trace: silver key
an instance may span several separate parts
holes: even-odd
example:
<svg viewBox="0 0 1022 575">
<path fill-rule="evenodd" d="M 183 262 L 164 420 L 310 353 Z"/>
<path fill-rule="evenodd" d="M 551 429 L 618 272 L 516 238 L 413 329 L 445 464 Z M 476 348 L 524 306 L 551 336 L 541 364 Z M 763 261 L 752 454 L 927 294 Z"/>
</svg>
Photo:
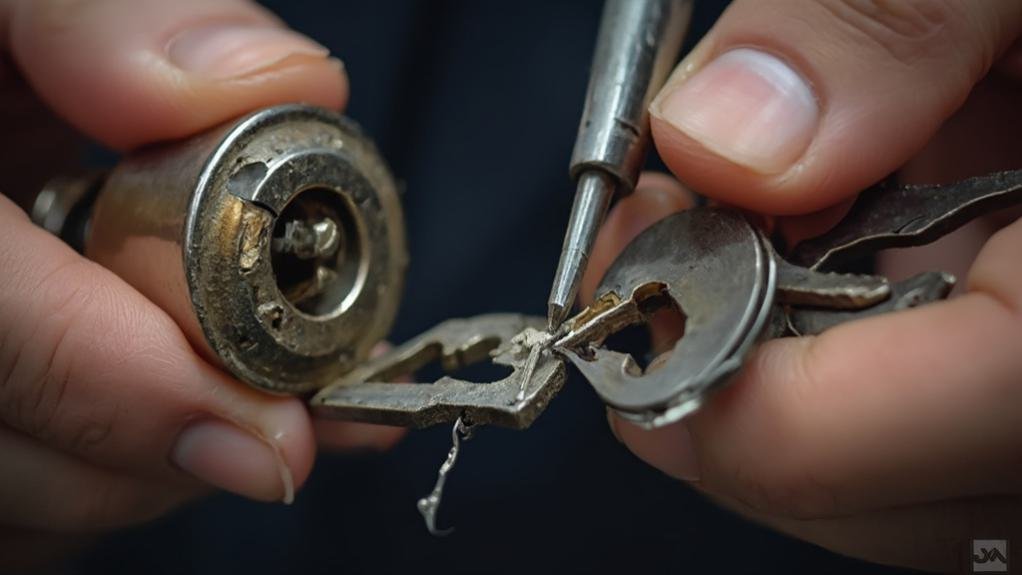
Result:
<svg viewBox="0 0 1022 575">
<path fill-rule="evenodd" d="M 796 265 L 778 256 L 767 238 L 736 211 L 716 208 L 697 208 L 665 218 L 638 236 L 613 263 L 597 291 L 598 301 L 569 322 L 570 331 L 556 342 L 554 348 L 565 355 L 584 375 L 605 402 L 623 416 L 647 428 L 670 424 L 699 408 L 710 393 L 731 378 L 757 342 L 768 337 L 815 334 L 843 322 L 924 304 L 946 297 L 955 281 L 951 275 L 932 271 L 892 285 L 884 277 L 823 272 L 837 263 L 881 249 L 928 243 L 984 212 L 1022 201 L 1022 175 L 1020 171 L 975 178 L 950 186 L 881 186 L 864 192 L 845 218 L 832 231 L 796 247 L 791 257 L 803 265 Z M 646 322 L 652 311 L 661 305 L 675 305 L 685 316 L 685 334 L 666 355 L 658 358 L 653 369 L 641 370 L 631 356 L 605 348 L 604 339 L 626 326 Z"/>
</svg>

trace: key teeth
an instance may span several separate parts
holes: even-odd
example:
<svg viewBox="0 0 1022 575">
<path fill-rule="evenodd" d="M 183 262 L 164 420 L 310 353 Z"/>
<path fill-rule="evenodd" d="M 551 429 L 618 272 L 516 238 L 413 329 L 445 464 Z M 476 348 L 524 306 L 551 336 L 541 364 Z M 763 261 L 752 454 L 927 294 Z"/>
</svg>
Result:
<svg viewBox="0 0 1022 575">
<path fill-rule="evenodd" d="M 882 276 L 836 272 L 822 272 L 795 265 L 778 257 L 778 283 L 776 297 L 778 303 L 789 305 L 810 306 L 832 309 L 860 309 L 869 307 L 885 300 L 890 296 L 889 282 Z"/>
<path fill-rule="evenodd" d="M 978 216 L 1022 202 L 1022 169 L 983 175 L 948 184 L 936 185 L 895 185 L 893 178 L 862 192 L 842 220 L 825 233 L 799 243 L 788 253 L 792 261 L 814 269 L 829 268 L 852 259 L 872 254 L 883 249 L 915 246 L 927 244 L 957 229 Z"/>
</svg>

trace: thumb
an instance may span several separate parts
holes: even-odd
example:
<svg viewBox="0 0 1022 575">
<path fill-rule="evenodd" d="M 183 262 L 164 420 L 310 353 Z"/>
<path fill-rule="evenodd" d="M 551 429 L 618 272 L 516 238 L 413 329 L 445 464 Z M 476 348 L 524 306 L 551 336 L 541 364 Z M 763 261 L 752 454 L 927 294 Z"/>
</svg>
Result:
<svg viewBox="0 0 1022 575">
<path fill-rule="evenodd" d="M 857 0 L 735 0 L 710 33 L 680 65 L 651 106 L 652 128 L 656 145 L 666 164 L 690 186 L 718 200 L 772 214 L 808 213 L 835 204 L 897 169 L 927 142 L 945 120 L 964 102 L 973 86 L 1020 33 L 1022 6 L 1019 2 L 957 2 L 941 0 L 915 0 L 900 2 L 861 2 Z"/>
<path fill-rule="evenodd" d="M 7 23 L 3 35 L 17 65 L 43 100 L 73 125 L 97 140 L 117 148 L 131 148 L 144 143 L 190 135 L 259 107 L 290 101 L 300 101 L 340 109 L 347 97 L 347 81 L 338 60 L 330 59 L 326 48 L 288 29 L 268 11 L 247 0 L 94 0 L 85 3 L 59 0 L 10 0 L 0 2 L 0 23 Z"/>
</svg>

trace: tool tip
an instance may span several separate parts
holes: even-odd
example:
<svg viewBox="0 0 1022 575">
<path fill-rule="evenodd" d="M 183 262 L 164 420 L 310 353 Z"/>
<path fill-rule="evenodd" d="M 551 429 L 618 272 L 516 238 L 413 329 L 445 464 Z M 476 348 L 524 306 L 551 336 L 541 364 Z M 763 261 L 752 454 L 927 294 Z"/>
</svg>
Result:
<svg viewBox="0 0 1022 575">
<path fill-rule="evenodd" d="M 566 318 L 567 312 L 567 307 L 556 303 L 549 303 L 548 308 L 548 332 L 553 333 L 559 329 Z"/>
</svg>

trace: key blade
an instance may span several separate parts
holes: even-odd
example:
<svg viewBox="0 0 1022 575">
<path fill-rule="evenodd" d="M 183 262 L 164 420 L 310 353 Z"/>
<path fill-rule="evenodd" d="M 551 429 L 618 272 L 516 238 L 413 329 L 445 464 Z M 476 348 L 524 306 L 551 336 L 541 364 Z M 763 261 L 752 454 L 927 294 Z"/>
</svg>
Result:
<svg viewBox="0 0 1022 575">
<path fill-rule="evenodd" d="M 788 328 L 794 335 L 815 335 L 840 324 L 850 321 L 915 307 L 943 299 L 949 294 L 955 283 L 955 279 L 952 275 L 942 272 L 926 272 L 890 286 L 891 294 L 887 300 L 879 304 L 860 310 L 847 310 L 812 308 L 793 308 L 788 311 Z"/>
<path fill-rule="evenodd" d="M 787 258 L 793 263 L 813 269 L 830 269 L 837 265 L 868 255 L 883 249 L 925 245 L 957 229 L 978 216 L 1022 202 L 1022 169 L 976 177 L 947 185 L 917 185 L 899 186 L 884 182 L 862 192 L 846 216 L 833 228 L 820 236 L 798 243 Z"/>
<path fill-rule="evenodd" d="M 890 287 L 887 279 L 882 276 L 828 272 L 822 272 L 794 265 L 778 257 L 776 261 L 777 265 L 777 285 L 776 298 L 779 303 L 800 306 L 810 306 L 831 309 L 860 309 L 870 307 L 887 299 L 890 295 Z"/>
</svg>

